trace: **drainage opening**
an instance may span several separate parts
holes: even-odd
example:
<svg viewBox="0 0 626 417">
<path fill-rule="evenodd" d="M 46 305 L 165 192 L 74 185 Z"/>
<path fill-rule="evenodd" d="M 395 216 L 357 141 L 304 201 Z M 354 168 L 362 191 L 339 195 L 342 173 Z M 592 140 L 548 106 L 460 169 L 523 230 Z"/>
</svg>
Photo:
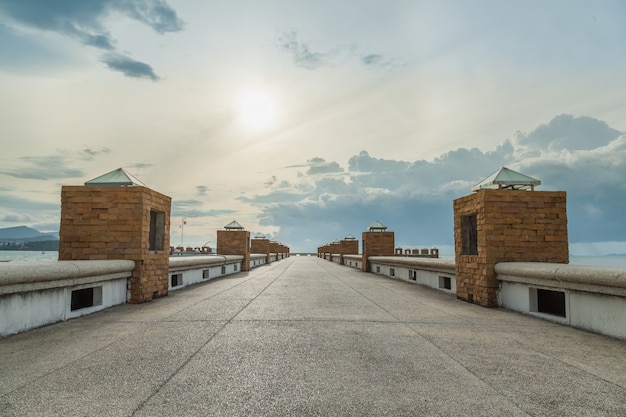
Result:
<svg viewBox="0 0 626 417">
<path fill-rule="evenodd" d="M 561 317 L 566 317 L 565 297 L 565 293 L 561 291 L 557 291 L 542 289 L 536 289 L 536 300 L 537 312 L 553 315 Z"/>
<path fill-rule="evenodd" d="M 71 304 L 70 308 L 72 312 L 73 311 L 94 306 L 101 305 L 102 303 L 102 287 L 92 287 L 81 289 L 73 290 L 71 293 Z"/>
</svg>

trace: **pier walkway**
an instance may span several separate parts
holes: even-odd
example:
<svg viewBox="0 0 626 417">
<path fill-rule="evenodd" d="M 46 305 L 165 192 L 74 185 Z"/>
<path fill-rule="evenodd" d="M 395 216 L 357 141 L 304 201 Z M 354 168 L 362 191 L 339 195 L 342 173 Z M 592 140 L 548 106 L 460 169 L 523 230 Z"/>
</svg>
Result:
<svg viewBox="0 0 626 417">
<path fill-rule="evenodd" d="M 626 416 L 626 342 L 497 309 L 487 309 L 457 300 L 454 296 L 310 257 L 292 257 L 254 270 L 172 292 L 169 296 L 141 305 L 122 305 L 92 315 L 0 339 L 0 416 L 501 416 Z"/>
</svg>

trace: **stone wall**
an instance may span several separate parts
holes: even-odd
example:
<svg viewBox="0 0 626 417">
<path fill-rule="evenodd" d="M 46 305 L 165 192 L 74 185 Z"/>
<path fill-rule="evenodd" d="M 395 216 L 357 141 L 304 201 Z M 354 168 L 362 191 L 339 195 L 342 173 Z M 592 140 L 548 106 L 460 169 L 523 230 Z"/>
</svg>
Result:
<svg viewBox="0 0 626 417">
<path fill-rule="evenodd" d="M 171 198 L 143 186 L 63 186 L 61 192 L 61 212 L 59 254 L 59 260 L 97 260 L 126 259 L 136 261 L 130 282 L 130 303 L 145 302 L 168 293 L 168 280 Z M 160 231 L 155 236 L 155 227 Z"/>
<path fill-rule="evenodd" d="M 569 263 L 566 205 L 566 192 L 546 192 L 511 190 L 482 190 L 454 201 L 454 228 L 456 263 L 457 297 L 463 300 L 488 307 L 496 307 L 498 283 L 494 269 L 495 264 L 501 262 L 536 262 Z"/>
</svg>

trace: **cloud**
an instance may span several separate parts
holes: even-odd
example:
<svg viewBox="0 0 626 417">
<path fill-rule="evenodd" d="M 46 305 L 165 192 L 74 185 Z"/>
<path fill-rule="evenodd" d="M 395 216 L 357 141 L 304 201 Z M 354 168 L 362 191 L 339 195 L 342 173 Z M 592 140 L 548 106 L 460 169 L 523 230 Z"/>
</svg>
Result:
<svg viewBox="0 0 626 417">
<path fill-rule="evenodd" d="M 368 54 L 361 57 L 361 61 L 364 66 L 371 68 L 377 68 L 388 69 L 392 68 L 396 66 L 392 60 L 387 58 L 383 55 L 379 54 Z"/>
<path fill-rule="evenodd" d="M 345 171 L 341 168 L 339 164 L 335 162 L 326 162 L 325 159 L 318 157 L 314 157 L 314 158 L 307 160 L 307 162 L 303 164 L 295 165 L 291 165 L 286 168 L 293 168 L 308 167 L 308 170 L 305 172 L 309 175 L 321 174 L 334 173 L 340 173 Z M 276 180 L 276 177 L 273 177 L 274 181 Z"/>
<path fill-rule="evenodd" d="M 121 72 L 130 77 L 158 79 L 151 67 L 147 64 L 126 57 L 117 52 L 117 41 L 107 29 L 106 20 L 116 13 L 126 16 L 148 26 L 160 34 L 183 30 L 184 23 L 167 3 L 161 0 L 54 0 L 30 0 L 28 1 L 8 1 L 0 3 L 0 12 L 7 16 L 16 24 L 42 31 L 57 33 L 85 45 L 110 52 L 101 59 L 109 68 Z"/>
<path fill-rule="evenodd" d="M 200 196 L 206 196 L 208 192 L 210 190 L 207 186 L 201 185 L 197 186 L 196 185 L 197 195 Z"/>
<path fill-rule="evenodd" d="M 118 71 L 131 78 L 146 78 L 157 82 L 159 78 L 155 73 L 152 67 L 145 63 L 137 61 L 125 56 L 115 53 L 111 53 L 109 54 L 105 54 L 102 58 L 102 62 L 106 64 L 112 70 Z"/>
<path fill-rule="evenodd" d="M 86 174 L 80 169 L 71 167 L 72 164 L 70 159 L 63 155 L 48 155 L 50 156 L 32 157 L 22 157 L 17 160 L 22 163 L 9 169 L 0 169 L 0 173 L 9 176 L 17 178 L 42 180 L 71 178 L 82 177 Z"/>
<path fill-rule="evenodd" d="M 533 138 L 561 138 L 563 144 L 572 144 L 572 149 L 553 146 L 547 141 L 531 156 L 518 151 L 534 141 L 519 145 L 513 140 L 505 140 L 493 150 L 484 151 L 477 148 L 461 148 L 450 151 L 431 161 L 406 161 L 371 157 L 366 150 L 349 158 L 347 171 L 342 178 L 325 175 L 324 167 L 335 167 L 328 172 L 337 173 L 341 164 L 316 157 L 299 166 L 310 166 L 308 170 L 286 189 L 268 189 L 265 194 L 247 197 L 245 201 L 258 207 L 262 213 L 260 219 L 261 225 L 274 225 L 280 228 L 277 238 L 297 248 L 304 236 L 317 244 L 343 237 L 349 233 L 356 236 L 375 220 L 380 220 L 396 233 L 396 241 L 401 245 L 424 247 L 435 245 L 448 246 L 453 245 L 453 200 L 471 193 L 471 186 L 500 167 L 505 166 L 543 181 L 538 191 L 562 190 L 567 192 L 570 242 L 624 241 L 626 202 L 626 181 L 626 135 L 614 137 L 616 130 L 595 119 L 558 116 L 546 125 L 541 125 L 524 137 Z M 586 142 L 579 142 L 572 129 L 571 123 L 585 126 L 586 137 L 602 137 L 591 149 Z M 546 126 L 550 126 L 551 135 L 545 136 Z M 273 183 L 279 183 L 282 179 L 274 178 Z M 302 251 L 315 249 L 303 246 Z M 319 172 L 312 167 L 322 167 Z"/>
<path fill-rule="evenodd" d="M 35 219 L 31 216 L 29 214 L 19 213 L 7 213 L 2 216 L 0 216 L 0 222 L 19 223 L 29 223 L 34 221 Z"/>
<path fill-rule="evenodd" d="M 589 117 L 575 117 L 563 114 L 552 119 L 549 123 L 540 125 L 532 132 L 528 134 L 517 132 L 515 139 L 518 146 L 531 148 L 535 150 L 590 150 L 600 146 L 604 146 L 624 133 L 609 127 L 605 122 Z"/>
<path fill-rule="evenodd" d="M 311 52 L 308 45 L 298 40 L 298 35 L 296 31 L 292 30 L 281 35 L 278 39 L 279 48 L 281 49 L 290 55 L 295 65 L 307 69 L 315 69 L 324 66 L 329 66 L 337 55 L 337 51 L 319 52 Z"/>
<path fill-rule="evenodd" d="M 216 217 L 235 213 L 235 210 L 225 209 L 211 209 L 205 208 L 206 203 L 200 200 L 192 199 L 187 200 L 173 200 L 171 212 L 172 217 L 199 218 L 197 217 Z"/>
<path fill-rule="evenodd" d="M 104 154 L 109 154 L 111 151 L 111 149 L 107 147 L 103 147 L 99 149 L 93 149 L 89 147 L 85 147 L 83 150 L 79 151 L 79 154 L 83 160 L 93 160 L 94 157 Z"/>
<path fill-rule="evenodd" d="M 362 54 L 355 45 L 339 45 L 323 52 L 317 51 L 313 51 L 310 45 L 300 40 L 297 30 L 292 30 L 283 34 L 278 37 L 277 44 L 279 49 L 289 55 L 296 66 L 307 69 L 312 70 L 324 67 L 334 66 L 343 61 L 352 61 L 371 69 L 389 69 L 397 66 L 393 61 L 381 54 L 375 53 L 366 53 Z"/>
</svg>

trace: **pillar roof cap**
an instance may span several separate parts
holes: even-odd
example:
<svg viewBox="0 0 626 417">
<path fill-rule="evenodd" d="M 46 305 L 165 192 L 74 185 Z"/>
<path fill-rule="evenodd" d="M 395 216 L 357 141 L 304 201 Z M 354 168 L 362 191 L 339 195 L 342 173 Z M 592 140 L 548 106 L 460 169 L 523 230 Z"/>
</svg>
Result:
<svg viewBox="0 0 626 417">
<path fill-rule="evenodd" d="M 123 168 L 119 168 L 95 178 L 84 183 L 85 186 L 93 185 L 104 186 L 145 186 L 145 184 L 143 183 Z"/>
<path fill-rule="evenodd" d="M 228 224 L 229 225 L 224 226 L 225 229 L 230 230 L 242 230 L 245 228 L 236 221 L 234 219 L 233 221 Z"/>
<path fill-rule="evenodd" d="M 256 234 L 258 235 L 255 235 L 254 239 L 266 239 L 266 236 L 264 234 L 260 233 Z"/>
<path fill-rule="evenodd" d="M 483 189 L 492 189 L 490 188 L 520 190 L 527 189 L 534 190 L 534 187 L 541 184 L 540 180 L 528 176 L 512 170 L 504 166 L 499 169 L 488 176 L 472 187 L 470 191 L 477 191 Z"/>
<path fill-rule="evenodd" d="M 356 239 L 353 235 L 349 234 L 345 236 L 344 239 L 345 240 L 356 240 Z"/>
<path fill-rule="evenodd" d="M 387 226 L 383 225 L 381 222 L 377 221 L 373 222 L 368 228 L 369 231 L 383 231 L 387 229 Z"/>
</svg>

